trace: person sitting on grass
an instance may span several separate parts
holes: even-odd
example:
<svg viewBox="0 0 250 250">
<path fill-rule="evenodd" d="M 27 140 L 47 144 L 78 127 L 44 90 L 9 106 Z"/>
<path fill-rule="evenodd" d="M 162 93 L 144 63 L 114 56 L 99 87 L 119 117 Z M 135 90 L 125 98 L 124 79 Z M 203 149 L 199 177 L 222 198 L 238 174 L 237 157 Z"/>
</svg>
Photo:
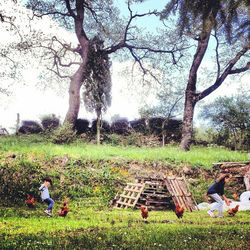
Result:
<svg viewBox="0 0 250 250">
<path fill-rule="evenodd" d="M 207 213 L 211 216 L 209 217 L 215 217 L 214 212 L 217 208 L 218 209 L 218 213 L 217 217 L 222 218 L 223 216 L 223 201 L 220 196 L 220 194 L 225 201 L 227 206 L 229 206 L 229 205 L 232 200 L 227 198 L 226 197 L 224 194 L 224 185 L 230 181 L 230 175 L 228 174 L 224 174 L 220 176 L 212 186 L 210 186 L 207 192 L 207 195 L 212 198 L 215 202 Z"/>
<path fill-rule="evenodd" d="M 53 199 L 50 198 L 49 191 L 48 187 L 51 185 L 52 187 L 52 181 L 50 177 L 45 177 L 43 180 L 44 182 L 39 189 L 40 192 L 41 190 L 41 195 L 42 201 L 43 201 L 48 204 L 48 206 L 47 210 L 44 211 L 47 215 L 52 216 L 52 211 L 54 203 L 55 203 Z"/>
</svg>

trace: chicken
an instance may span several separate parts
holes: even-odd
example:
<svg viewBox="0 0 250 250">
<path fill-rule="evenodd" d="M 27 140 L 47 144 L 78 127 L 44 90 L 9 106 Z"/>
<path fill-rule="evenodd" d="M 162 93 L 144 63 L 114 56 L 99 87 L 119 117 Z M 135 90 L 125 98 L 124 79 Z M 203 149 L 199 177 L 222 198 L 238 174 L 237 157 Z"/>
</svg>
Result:
<svg viewBox="0 0 250 250">
<path fill-rule="evenodd" d="M 64 201 L 63 206 L 61 207 L 59 212 L 59 216 L 66 217 L 67 213 L 68 215 L 69 210 L 67 206 L 67 201 Z"/>
<path fill-rule="evenodd" d="M 35 204 L 34 198 L 30 198 L 32 197 L 28 194 L 28 199 L 27 197 L 26 203 L 29 208 L 34 208 Z"/>
<path fill-rule="evenodd" d="M 175 213 L 179 219 L 183 217 L 184 209 L 184 208 L 179 206 L 179 204 L 175 202 L 175 207 L 176 205 L 175 212 Z"/>
<path fill-rule="evenodd" d="M 141 215 L 143 219 L 147 219 L 148 217 L 148 209 L 146 208 L 142 208 L 144 207 L 140 206 L 141 211 Z"/>
<path fill-rule="evenodd" d="M 236 205 L 234 208 L 228 209 L 228 214 L 232 216 L 234 216 L 238 211 L 239 205 Z"/>
</svg>

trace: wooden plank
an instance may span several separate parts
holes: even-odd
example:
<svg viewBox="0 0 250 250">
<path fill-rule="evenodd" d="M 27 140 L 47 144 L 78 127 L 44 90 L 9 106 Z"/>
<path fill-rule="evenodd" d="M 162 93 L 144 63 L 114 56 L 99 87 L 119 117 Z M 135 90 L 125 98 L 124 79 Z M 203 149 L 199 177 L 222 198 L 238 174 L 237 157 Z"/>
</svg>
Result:
<svg viewBox="0 0 250 250">
<path fill-rule="evenodd" d="M 216 163 L 212 163 L 212 165 L 225 165 L 240 164 L 250 164 L 250 161 L 242 161 L 240 162 L 224 162 Z"/>
<path fill-rule="evenodd" d="M 191 192 L 189 190 L 187 193 L 187 190 L 185 186 L 184 179 L 179 177 L 180 178 L 171 177 L 170 178 L 166 178 L 166 180 L 165 182 L 168 189 L 171 194 L 174 201 L 175 202 L 176 202 L 181 206 L 182 206 L 188 211 L 192 211 L 194 206 L 193 205 Z"/>
<path fill-rule="evenodd" d="M 183 179 L 186 186 L 186 188 L 191 195 L 191 201 L 193 202 L 194 206 L 193 205 L 193 210 L 199 210 L 198 206 L 196 202 L 196 201 L 192 195 L 190 191 L 189 186 L 184 176 Z"/>
<path fill-rule="evenodd" d="M 186 203 L 185 196 L 182 191 L 180 187 L 179 186 L 178 180 L 174 179 L 175 180 L 172 180 L 174 186 L 176 191 L 177 191 L 177 193 L 179 197 L 180 204 L 179 205 L 189 211 L 190 210 L 188 205 Z"/>
</svg>

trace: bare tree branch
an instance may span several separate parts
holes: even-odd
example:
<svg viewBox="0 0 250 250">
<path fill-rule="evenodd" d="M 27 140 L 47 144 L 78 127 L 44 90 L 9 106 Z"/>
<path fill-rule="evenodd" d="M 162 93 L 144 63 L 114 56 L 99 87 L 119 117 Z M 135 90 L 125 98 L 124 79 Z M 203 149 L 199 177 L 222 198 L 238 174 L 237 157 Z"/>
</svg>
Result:
<svg viewBox="0 0 250 250">
<path fill-rule="evenodd" d="M 233 67 L 244 54 L 250 49 L 250 45 L 247 45 L 239 52 L 237 54 L 228 64 L 228 65 L 224 71 L 219 78 L 216 79 L 215 83 L 203 91 L 203 92 L 196 94 L 196 100 L 198 101 L 206 97 L 220 86 L 229 74 L 231 74 L 243 72 L 249 69 L 250 64 L 248 61 L 248 63 L 245 67 L 238 69 L 232 70 Z M 232 72 L 234 73 L 231 73 Z"/>
<path fill-rule="evenodd" d="M 217 78 L 215 79 L 218 79 L 220 75 L 220 69 L 219 54 L 218 50 L 219 46 L 219 41 L 217 35 L 217 33 L 216 30 L 214 36 L 216 40 L 216 46 L 215 50 L 216 54 L 217 71 Z"/>
<path fill-rule="evenodd" d="M 248 62 L 246 66 L 241 68 L 239 68 L 232 70 L 229 71 L 229 74 L 236 74 L 241 73 L 247 71 L 250 67 L 250 62 Z"/>
</svg>

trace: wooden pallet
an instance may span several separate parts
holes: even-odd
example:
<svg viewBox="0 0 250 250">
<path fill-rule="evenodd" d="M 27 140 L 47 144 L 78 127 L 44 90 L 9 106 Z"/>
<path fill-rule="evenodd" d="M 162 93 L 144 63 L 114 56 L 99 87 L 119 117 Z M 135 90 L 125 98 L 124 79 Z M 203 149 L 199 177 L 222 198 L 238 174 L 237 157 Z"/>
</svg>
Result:
<svg viewBox="0 0 250 250">
<path fill-rule="evenodd" d="M 127 185 L 124 189 L 123 193 L 121 194 L 119 199 L 116 203 L 115 207 L 118 208 L 127 208 L 129 207 L 134 208 L 144 188 L 145 184 L 143 182 L 142 184 L 138 183 L 127 183 Z"/>
<path fill-rule="evenodd" d="M 164 183 L 161 181 L 158 182 L 154 180 L 154 181 L 143 180 L 143 183 L 145 183 L 145 186 L 143 191 L 136 205 L 137 209 L 141 206 L 145 206 L 150 210 L 166 210 L 167 208 L 171 209 L 171 205 L 170 203 L 172 199 L 171 195 L 167 189 Z"/>
<path fill-rule="evenodd" d="M 184 178 L 171 177 L 167 177 L 166 179 L 165 177 L 165 183 L 168 189 L 171 194 L 174 201 L 175 202 L 179 204 L 179 206 L 183 207 L 186 209 L 184 210 L 191 211 L 198 210 L 197 204 L 188 188 L 188 186 Z"/>
</svg>

